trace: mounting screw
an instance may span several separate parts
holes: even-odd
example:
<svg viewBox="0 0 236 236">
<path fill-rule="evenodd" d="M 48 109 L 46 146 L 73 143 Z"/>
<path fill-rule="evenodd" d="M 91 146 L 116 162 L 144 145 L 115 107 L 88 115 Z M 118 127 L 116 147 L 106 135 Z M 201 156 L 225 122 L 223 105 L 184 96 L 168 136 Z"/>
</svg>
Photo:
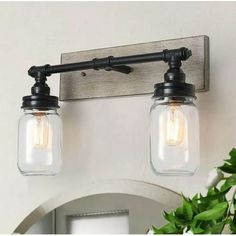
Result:
<svg viewBox="0 0 236 236">
<path fill-rule="evenodd" d="M 81 72 L 81 76 L 84 77 L 86 76 L 86 73 L 85 72 Z"/>
</svg>

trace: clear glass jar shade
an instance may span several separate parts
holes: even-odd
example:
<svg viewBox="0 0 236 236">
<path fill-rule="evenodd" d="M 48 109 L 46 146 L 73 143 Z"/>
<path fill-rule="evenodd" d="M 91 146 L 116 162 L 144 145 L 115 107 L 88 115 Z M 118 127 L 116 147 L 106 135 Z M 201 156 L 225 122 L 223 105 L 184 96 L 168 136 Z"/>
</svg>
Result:
<svg viewBox="0 0 236 236">
<path fill-rule="evenodd" d="M 164 99 L 155 99 L 154 103 L 151 109 L 150 116 L 150 138 L 151 164 L 155 172 L 160 175 L 193 175 L 199 165 L 200 160 L 199 147 L 199 117 L 197 108 L 193 103 L 193 98 L 186 98 L 182 101 L 171 100 L 169 97 Z"/>
<path fill-rule="evenodd" d="M 24 113 L 19 122 L 18 131 L 18 167 L 23 175 L 54 175 L 58 173 L 61 169 L 62 135 L 61 119 L 55 110 L 25 110 Z"/>
</svg>

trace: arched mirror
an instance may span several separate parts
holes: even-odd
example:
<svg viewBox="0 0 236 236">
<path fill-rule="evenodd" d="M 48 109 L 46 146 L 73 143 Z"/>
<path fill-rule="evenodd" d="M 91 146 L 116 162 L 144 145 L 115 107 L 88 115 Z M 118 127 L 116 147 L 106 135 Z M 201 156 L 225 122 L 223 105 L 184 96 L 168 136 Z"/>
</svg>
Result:
<svg viewBox="0 0 236 236">
<path fill-rule="evenodd" d="M 101 187 L 101 190 L 91 190 L 93 192 L 98 192 L 95 194 L 89 194 L 78 198 L 70 197 L 74 200 L 68 201 L 68 200 L 63 204 L 55 208 L 47 214 L 30 223 L 28 222 L 32 219 L 29 215 L 22 223 L 16 231 L 20 233 L 33 234 L 145 234 L 153 226 L 159 226 L 164 223 L 163 214 L 163 210 L 167 211 L 178 205 L 180 199 L 179 195 L 169 190 L 156 185 L 141 182 L 127 181 L 124 183 L 110 182 L 107 186 L 104 185 L 96 188 L 98 189 Z M 46 202 L 47 208 L 50 204 Z M 30 215 L 34 218 L 33 214 Z"/>
</svg>

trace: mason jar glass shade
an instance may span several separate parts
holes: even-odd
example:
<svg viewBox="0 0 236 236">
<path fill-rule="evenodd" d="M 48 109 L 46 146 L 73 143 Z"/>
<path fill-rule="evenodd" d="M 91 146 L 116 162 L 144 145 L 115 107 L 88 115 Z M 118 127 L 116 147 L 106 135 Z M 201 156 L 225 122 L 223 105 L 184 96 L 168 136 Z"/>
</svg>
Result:
<svg viewBox="0 0 236 236">
<path fill-rule="evenodd" d="M 62 136 L 62 127 L 61 120 L 58 114 L 56 109 L 47 110 L 29 109 L 25 109 L 24 114 L 21 118 L 19 122 L 18 131 L 18 167 L 23 175 L 54 175 L 58 173 L 61 168 Z"/>
<path fill-rule="evenodd" d="M 153 106 L 151 107 L 150 116 L 151 121 L 150 124 L 150 138 L 151 164 L 155 172 L 160 175 L 192 175 L 196 170 L 200 162 L 199 143 L 199 117 L 197 108 L 193 103 L 193 97 L 177 98 L 172 98 L 164 97 L 162 98 L 155 98 Z"/>
</svg>

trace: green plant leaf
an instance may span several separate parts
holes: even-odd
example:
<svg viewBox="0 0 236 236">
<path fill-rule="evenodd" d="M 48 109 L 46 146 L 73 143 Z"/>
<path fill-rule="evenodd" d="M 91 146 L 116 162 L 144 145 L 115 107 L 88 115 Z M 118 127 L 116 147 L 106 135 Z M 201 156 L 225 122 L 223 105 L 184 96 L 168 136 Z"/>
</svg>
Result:
<svg viewBox="0 0 236 236">
<path fill-rule="evenodd" d="M 163 215 L 164 217 L 167 221 L 171 221 L 172 217 L 173 217 L 173 213 L 171 212 L 172 213 L 167 213 L 165 210 Z"/>
<path fill-rule="evenodd" d="M 193 199 L 198 199 L 199 198 L 199 194 L 197 192 L 193 197 L 192 199 L 195 200 Z"/>
<path fill-rule="evenodd" d="M 195 234 L 220 234 L 223 230 L 224 226 L 229 226 L 232 233 L 236 233 L 236 200 L 234 194 L 232 198 L 233 202 L 232 202 L 226 198 L 228 191 L 234 186 L 236 186 L 236 148 L 234 148 L 229 152 L 230 158 L 226 160 L 223 165 L 217 168 L 223 172 L 231 174 L 229 177 L 222 179 L 222 182 L 214 187 L 209 188 L 205 197 L 201 193 L 195 194 L 192 199 L 183 196 L 183 204 L 175 210 L 170 212 L 171 213 L 164 212 L 164 217 L 168 222 L 167 224 L 160 228 L 153 227 L 154 234 L 179 234 L 183 233 L 184 228 L 185 229 L 194 233 Z M 217 188 L 220 184 L 221 188 Z M 232 210 L 230 212 L 229 206 Z"/>
<path fill-rule="evenodd" d="M 230 188 L 235 185 L 236 185 L 236 174 L 234 174 L 232 175 L 226 179 L 225 183 L 222 185 L 221 190 L 224 191 Z"/>
<path fill-rule="evenodd" d="M 222 166 L 217 168 L 220 169 L 222 171 L 226 173 L 232 174 L 236 174 L 236 166 L 228 165 L 230 164 L 226 163 Z"/>
<path fill-rule="evenodd" d="M 207 196 L 210 196 L 215 194 L 219 192 L 219 190 L 214 186 L 212 187 L 211 187 L 208 189 Z"/>
<path fill-rule="evenodd" d="M 227 208 L 228 208 L 228 203 L 226 202 L 221 202 L 223 203 L 219 203 L 214 206 L 215 207 L 209 210 L 204 211 L 195 216 L 194 219 L 198 220 L 207 221 L 212 220 L 216 220 L 220 218 L 222 218 L 225 213 Z"/>
<path fill-rule="evenodd" d="M 163 234 L 163 231 L 159 229 L 154 226 L 152 226 L 152 227 L 154 234 Z"/>
<path fill-rule="evenodd" d="M 206 197 L 202 197 L 198 199 L 201 203 L 205 204 L 205 207 L 210 207 L 210 208 L 216 204 L 214 204 L 214 200 L 218 200 L 215 203 L 219 203 L 226 200 L 225 197 L 226 193 L 230 190 L 229 189 L 228 187 L 227 189 L 219 191 L 218 190 L 216 191 L 215 189 L 215 192 L 218 192 L 214 194 L 207 194 L 207 196 Z"/>
<path fill-rule="evenodd" d="M 217 168 L 219 169 L 226 173 L 232 174 L 236 174 L 236 149 L 234 148 L 230 151 L 229 156 L 230 154 L 230 159 L 225 160 L 225 162 L 223 166 Z"/>
<path fill-rule="evenodd" d="M 178 234 L 182 233 L 183 229 L 182 231 L 181 229 L 176 227 L 174 224 L 169 223 L 165 225 L 159 229 L 158 229 L 153 226 L 154 235 L 155 234 Z"/>
<path fill-rule="evenodd" d="M 191 232 L 194 234 L 202 234 L 206 231 L 200 227 L 194 227 L 196 228 L 191 228 Z"/>
<path fill-rule="evenodd" d="M 236 160 L 236 148 L 233 148 L 230 152 L 229 154 L 231 158 L 235 158 Z"/>
<path fill-rule="evenodd" d="M 234 222 L 231 218 L 229 223 L 231 232 L 231 233 L 236 234 L 236 223 L 234 223 Z"/>
<path fill-rule="evenodd" d="M 233 165 L 234 166 L 236 166 L 236 149 L 234 148 L 230 151 L 229 156 L 230 154 L 230 159 L 226 159 L 225 161 Z"/>
<path fill-rule="evenodd" d="M 174 214 L 174 212 L 169 213 L 165 212 L 164 213 L 164 218 L 171 223 L 176 225 L 177 226 L 185 226 L 186 224 L 186 220 L 182 218 L 180 218 Z"/>
<path fill-rule="evenodd" d="M 180 207 L 176 209 L 175 214 L 176 216 L 182 219 L 184 219 L 183 208 L 184 207 Z"/>
<path fill-rule="evenodd" d="M 210 230 L 211 234 L 221 234 L 222 231 L 225 224 L 225 221 L 221 221 L 223 222 L 220 222 L 212 226 Z"/>
<path fill-rule="evenodd" d="M 164 211 L 164 218 L 171 223 L 173 223 L 173 225 L 176 221 L 175 217 L 173 213 L 174 212 L 168 213 Z"/>
<path fill-rule="evenodd" d="M 197 200 L 192 200 L 192 205 L 193 215 L 196 214 L 200 213 L 201 212 L 200 205 L 199 201 Z"/>
<path fill-rule="evenodd" d="M 183 197 L 183 213 L 186 219 L 186 220 L 190 221 L 193 217 L 193 212 L 191 203 L 187 199 Z"/>
<path fill-rule="evenodd" d="M 226 162 L 230 164 L 235 167 L 236 167 L 236 158 L 233 158 L 224 160 Z"/>
</svg>

